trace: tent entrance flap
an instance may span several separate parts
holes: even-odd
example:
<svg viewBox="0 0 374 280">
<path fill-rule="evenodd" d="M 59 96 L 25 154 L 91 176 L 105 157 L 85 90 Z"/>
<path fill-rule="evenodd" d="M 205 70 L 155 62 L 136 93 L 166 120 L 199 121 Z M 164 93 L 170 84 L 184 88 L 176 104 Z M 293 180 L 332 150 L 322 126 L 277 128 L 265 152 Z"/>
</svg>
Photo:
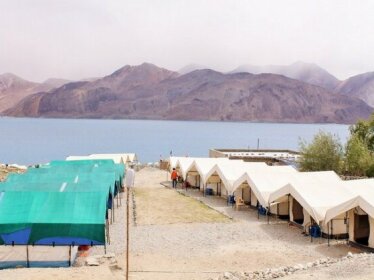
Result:
<svg viewBox="0 0 374 280">
<path fill-rule="evenodd" d="M 370 232 L 369 216 L 367 215 L 360 215 L 356 213 L 354 215 L 354 240 L 358 243 L 367 246 L 369 238 Z"/>
<path fill-rule="evenodd" d="M 292 210 L 293 217 L 293 221 L 298 224 L 303 224 L 304 220 L 303 208 L 300 204 L 296 199 L 293 199 Z"/>
</svg>

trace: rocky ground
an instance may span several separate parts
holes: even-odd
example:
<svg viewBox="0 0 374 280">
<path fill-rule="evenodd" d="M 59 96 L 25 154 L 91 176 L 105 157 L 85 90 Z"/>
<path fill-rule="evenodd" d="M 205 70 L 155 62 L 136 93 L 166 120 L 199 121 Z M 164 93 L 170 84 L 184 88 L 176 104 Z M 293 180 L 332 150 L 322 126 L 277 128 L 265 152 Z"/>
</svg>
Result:
<svg viewBox="0 0 374 280">
<path fill-rule="evenodd" d="M 9 174 L 14 173 L 21 173 L 25 172 L 25 169 L 18 168 L 13 166 L 7 166 L 3 164 L 0 164 L 0 182 L 6 181 L 5 180 Z"/>
<path fill-rule="evenodd" d="M 218 280 L 230 279 L 235 280 L 263 280 L 281 278 L 289 280 L 294 279 L 294 280 L 299 279 L 348 279 L 373 279 L 374 275 L 374 254 L 360 253 L 362 254 L 353 254 L 349 252 L 347 255 L 341 258 L 325 258 L 303 264 L 299 264 L 292 266 L 286 266 L 249 272 L 226 272 L 221 275 Z"/>
</svg>

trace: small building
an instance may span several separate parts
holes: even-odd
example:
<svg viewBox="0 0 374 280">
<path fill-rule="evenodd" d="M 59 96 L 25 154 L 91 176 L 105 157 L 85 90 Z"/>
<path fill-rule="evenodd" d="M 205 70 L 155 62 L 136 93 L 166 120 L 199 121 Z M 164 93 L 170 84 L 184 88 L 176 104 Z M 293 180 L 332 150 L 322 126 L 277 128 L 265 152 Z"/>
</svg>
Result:
<svg viewBox="0 0 374 280">
<path fill-rule="evenodd" d="M 290 150 L 272 149 L 209 149 L 209 157 L 213 158 L 217 158 L 224 157 L 231 159 L 240 159 L 246 162 L 264 162 L 270 165 L 293 165 L 295 166 L 300 155 L 298 152 Z"/>
</svg>

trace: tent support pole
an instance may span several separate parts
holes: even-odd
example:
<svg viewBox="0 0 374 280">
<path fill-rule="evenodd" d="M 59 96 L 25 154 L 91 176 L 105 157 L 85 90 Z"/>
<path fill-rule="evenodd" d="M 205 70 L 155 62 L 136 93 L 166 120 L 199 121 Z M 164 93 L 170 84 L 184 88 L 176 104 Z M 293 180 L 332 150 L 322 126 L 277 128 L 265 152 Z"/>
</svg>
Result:
<svg viewBox="0 0 374 280">
<path fill-rule="evenodd" d="M 107 229 L 108 233 L 108 243 L 110 246 L 111 241 L 110 240 L 110 228 L 109 224 Z"/>
<path fill-rule="evenodd" d="M 112 215 L 113 220 L 112 223 L 116 222 L 115 221 L 115 216 L 114 218 L 115 212 L 114 208 L 115 209 L 114 201 L 113 199 L 112 202 L 113 216 Z"/>
<path fill-rule="evenodd" d="M 328 228 L 328 246 L 330 246 L 330 226 L 329 228 L 330 221 L 327 226 Z"/>
<path fill-rule="evenodd" d="M 107 219 L 105 227 L 106 235 L 106 239 L 104 241 L 104 252 L 106 255 L 107 251 L 107 241 L 110 245 L 109 233 L 109 229 L 108 231 L 109 223 Z"/>
<path fill-rule="evenodd" d="M 278 221 L 279 215 L 279 202 L 277 205 L 277 212 L 276 221 Z"/>
<path fill-rule="evenodd" d="M 287 195 L 288 199 L 288 220 L 290 223 L 290 195 L 289 194 Z"/>
<path fill-rule="evenodd" d="M 349 221 L 348 212 L 346 212 L 346 232 L 347 236 L 346 241 L 348 245 L 349 242 Z"/>
<path fill-rule="evenodd" d="M 252 198 L 251 200 L 252 196 L 251 193 L 252 195 L 252 191 L 250 187 L 249 189 L 249 205 L 252 206 Z"/>
<path fill-rule="evenodd" d="M 268 207 L 266 212 L 267 216 L 267 221 L 268 225 L 270 223 L 269 219 L 270 221 L 270 212 Z"/>
<path fill-rule="evenodd" d="M 203 197 L 205 197 L 205 182 L 203 185 Z"/>
<path fill-rule="evenodd" d="M 30 267 L 29 256 L 29 250 L 28 245 L 26 245 L 26 249 L 27 259 L 27 267 L 29 268 Z"/>
<path fill-rule="evenodd" d="M 69 267 L 71 267 L 71 244 L 69 247 Z"/>
</svg>

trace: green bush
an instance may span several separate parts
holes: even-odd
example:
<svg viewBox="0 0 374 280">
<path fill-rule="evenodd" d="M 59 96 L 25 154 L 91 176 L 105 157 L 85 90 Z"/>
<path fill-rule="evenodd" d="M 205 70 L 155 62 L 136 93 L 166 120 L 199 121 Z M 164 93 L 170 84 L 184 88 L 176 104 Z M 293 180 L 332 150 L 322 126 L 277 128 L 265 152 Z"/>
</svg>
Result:
<svg viewBox="0 0 374 280">
<path fill-rule="evenodd" d="M 338 138 L 330 133 L 320 131 L 319 133 L 315 135 L 311 143 L 307 143 L 303 141 L 300 142 L 300 150 L 301 156 L 299 162 L 299 164 L 301 171 L 325 171 L 332 170 L 338 173 L 341 171 L 343 160 L 343 149 L 341 144 Z"/>
</svg>

